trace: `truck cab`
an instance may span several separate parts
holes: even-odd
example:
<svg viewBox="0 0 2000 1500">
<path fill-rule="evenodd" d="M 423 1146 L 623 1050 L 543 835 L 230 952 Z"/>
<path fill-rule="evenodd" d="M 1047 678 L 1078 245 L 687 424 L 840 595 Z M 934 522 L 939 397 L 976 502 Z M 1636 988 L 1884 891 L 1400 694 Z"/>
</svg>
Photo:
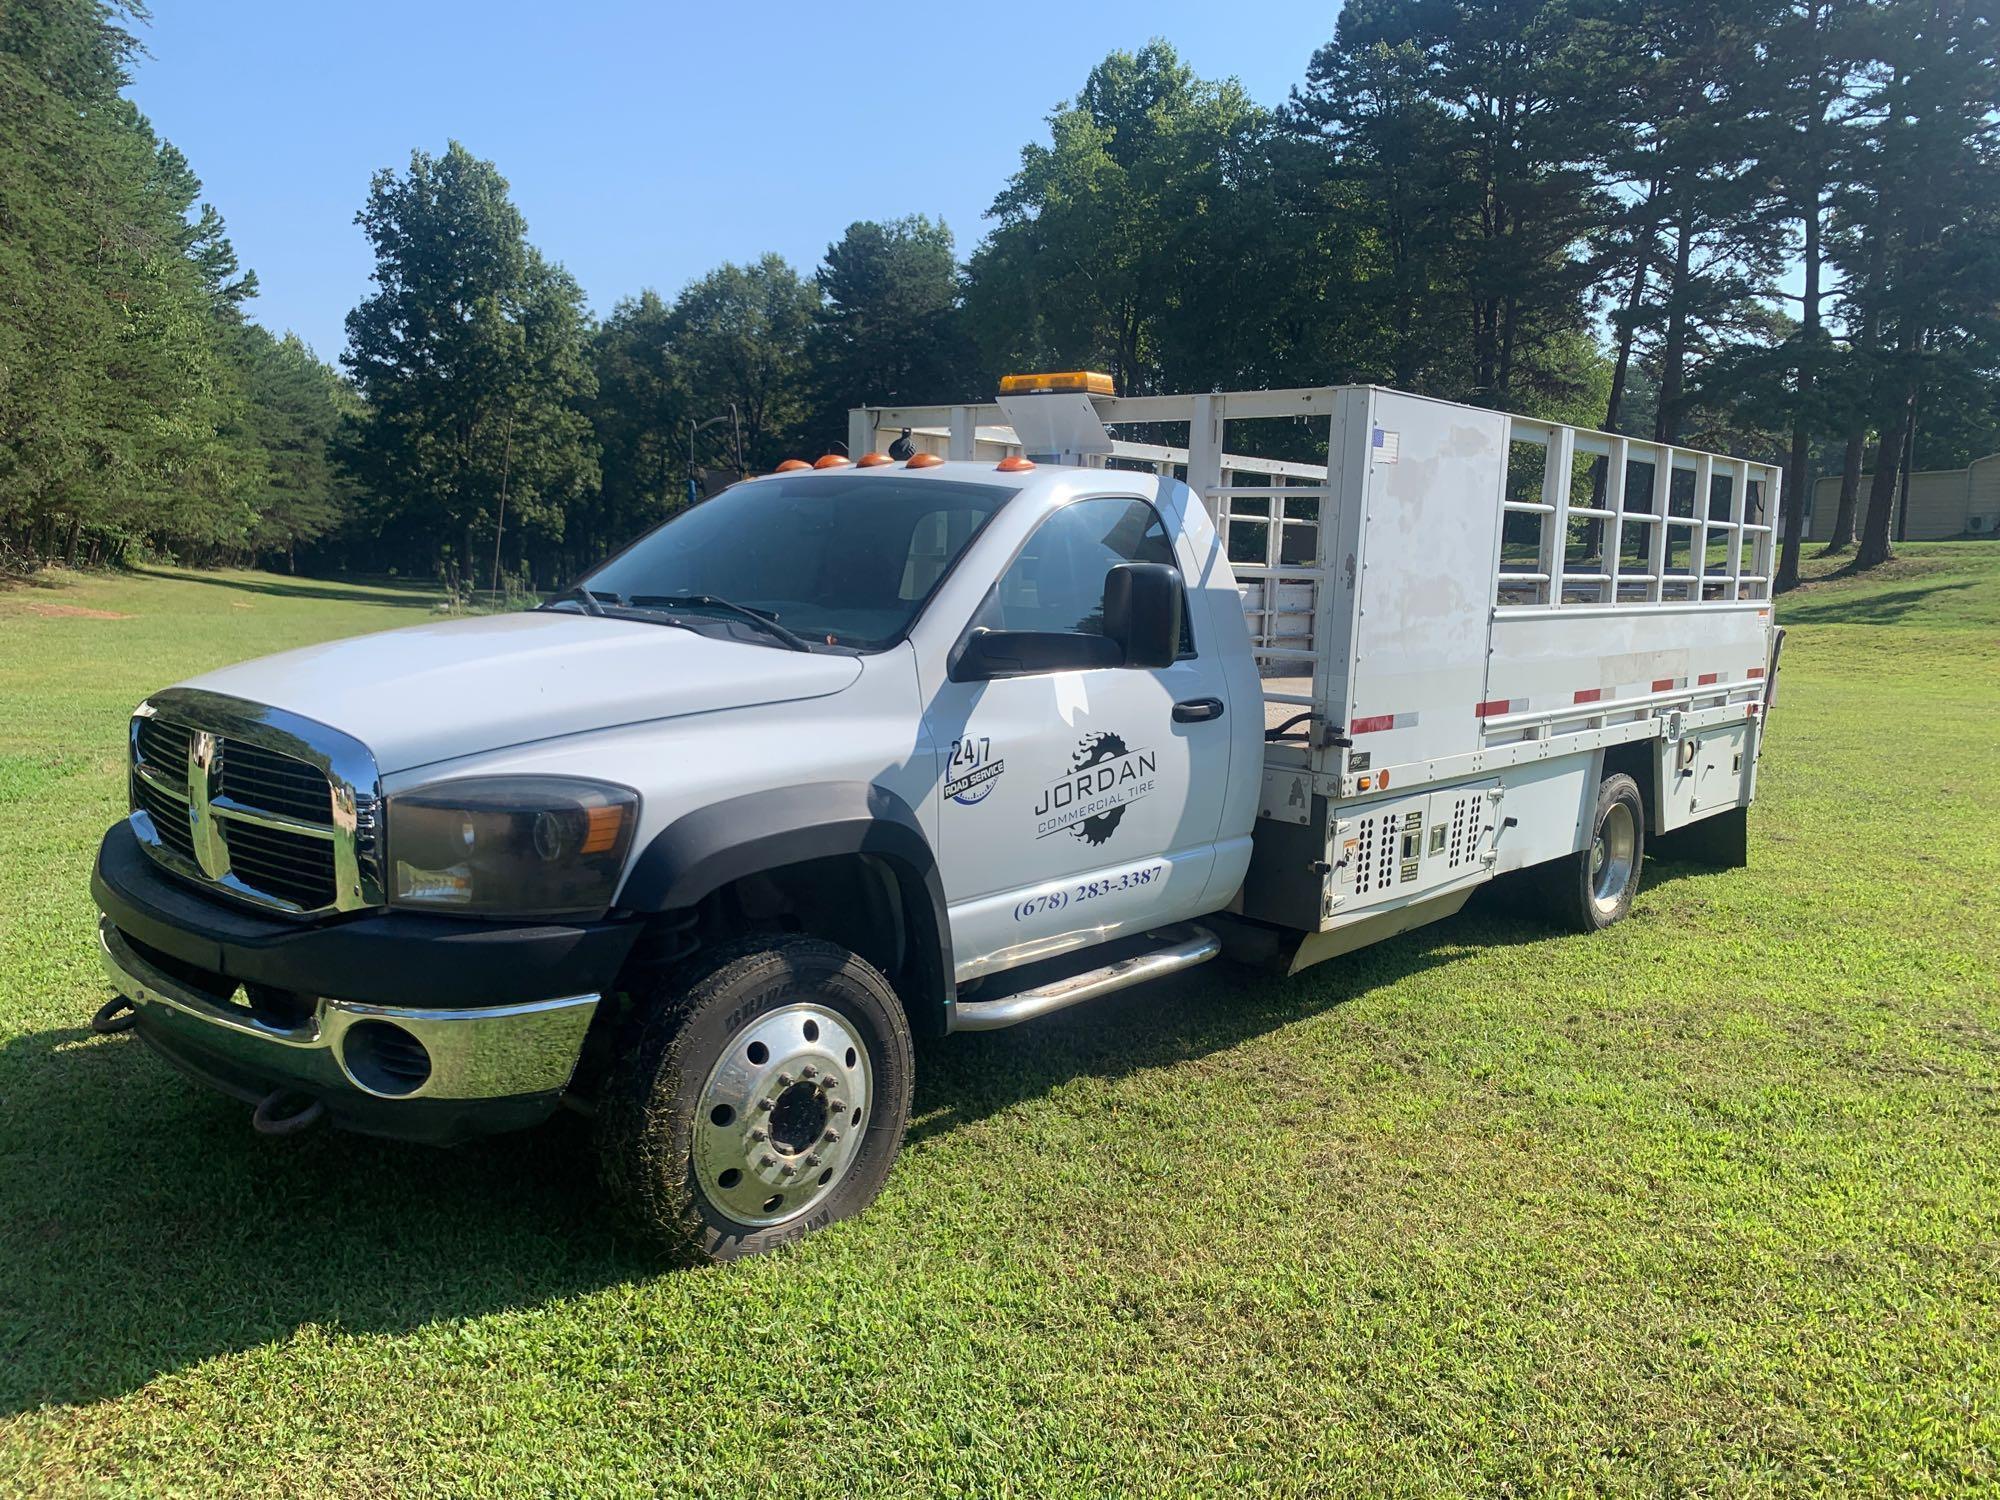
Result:
<svg viewBox="0 0 2000 1500">
<path fill-rule="evenodd" d="M 1622 916 L 1637 886 L 1645 833 L 1748 806 L 1761 678 L 1694 681 L 1610 708 L 1581 696 L 1533 724 L 1528 701 L 1479 704 L 1509 583 L 1491 584 L 1507 497 L 1471 540 L 1367 543 L 1376 392 L 1331 399 L 1327 463 L 1263 486 L 1227 485 L 1216 398 L 1197 397 L 1188 449 L 1148 449 L 1109 437 L 1104 390 L 1045 383 L 1005 395 L 1005 451 L 979 453 L 980 412 L 941 410 L 945 449 L 893 461 L 872 446 L 885 428 L 925 429 L 924 413 L 857 413 L 854 458 L 789 463 L 674 516 L 535 611 L 422 625 L 247 662 L 153 694 L 131 719 L 130 814 L 105 835 L 93 880 L 111 1001 L 98 1024 L 130 1029 L 188 1075 L 251 1103 L 258 1129 L 285 1134 L 320 1123 L 439 1144 L 535 1123 L 563 1104 L 591 1113 L 606 1186 L 645 1230 L 676 1254 L 720 1259 L 769 1248 L 866 1206 L 889 1171 L 909 1114 L 913 1036 L 1006 1026 L 1217 956 L 1224 940 L 1276 935 L 1301 964 L 1444 913 L 1501 868 L 1546 866 L 1589 928 Z M 1419 695 L 1418 659 L 1459 694 L 1476 748 L 1429 780 L 1387 751 L 1420 720 L 1357 710 L 1383 679 Z M 1741 655 L 1764 627 L 1746 610 L 1719 610 L 1607 671 L 1653 673 L 1709 640 Z M 1430 565 L 1439 616 L 1373 601 L 1408 639 L 1367 645 L 1360 579 Z M 1440 428 L 1442 480 L 1480 474 L 1511 447 L 1507 418 L 1487 412 Z M 1706 725 L 1731 726 L 1736 767 L 1678 812 L 1680 742 Z M 1485 592 L 1460 622 L 1455 566 Z M 1247 515 L 1259 527 L 1257 549 L 1231 541 Z M 1596 599 L 1623 614 L 1616 576 Z M 1769 535 L 1739 513 L 1736 539 Z"/>
</svg>

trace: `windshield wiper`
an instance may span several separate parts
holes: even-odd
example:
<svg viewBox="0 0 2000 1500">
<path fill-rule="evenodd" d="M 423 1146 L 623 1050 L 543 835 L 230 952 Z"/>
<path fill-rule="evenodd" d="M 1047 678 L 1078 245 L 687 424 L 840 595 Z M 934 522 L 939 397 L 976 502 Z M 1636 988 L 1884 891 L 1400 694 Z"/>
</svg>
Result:
<svg viewBox="0 0 2000 1500">
<path fill-rule="evenodd" d="M 781 624 L 773 614 L 708 594 L 680 595 L 682 596 L 636 595 L 628 602 L 633 607 L 693 608 L 706 607 L 723 610 L 743 619 L 782 641 L 789 649 L 809 652 L 812 648 L 808 642 Z"/>
<path fill-rule="evenodd" d="M 573 600 L 579 604 L 586 615 L 602 618 L 606 613 L 597 595 L 579 584 L 570 587 L 538 606 L 537 610 L 552 610 L 560 603 Z M 623 602 L 616 593 L 606 593 L 603 597 L 616 606 Z"/>
</svg>

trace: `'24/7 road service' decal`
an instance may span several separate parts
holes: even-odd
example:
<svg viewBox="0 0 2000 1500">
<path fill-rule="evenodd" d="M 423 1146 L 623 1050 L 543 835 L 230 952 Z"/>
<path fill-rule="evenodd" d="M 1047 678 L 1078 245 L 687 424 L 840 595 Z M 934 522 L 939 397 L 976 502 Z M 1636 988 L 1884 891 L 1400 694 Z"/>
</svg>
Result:
<svg viewBox="0 0 2000 1500">
<path fill-rule="evenodd" d="M 1005 769 L 1004 759 L 993 757 L 990 737 L 960 739 L 953 742 L 947 769 L 948 777 L 942 789 L 944 796 L 961 805 L 975 805 L 986 798 Z"/>
</svg>

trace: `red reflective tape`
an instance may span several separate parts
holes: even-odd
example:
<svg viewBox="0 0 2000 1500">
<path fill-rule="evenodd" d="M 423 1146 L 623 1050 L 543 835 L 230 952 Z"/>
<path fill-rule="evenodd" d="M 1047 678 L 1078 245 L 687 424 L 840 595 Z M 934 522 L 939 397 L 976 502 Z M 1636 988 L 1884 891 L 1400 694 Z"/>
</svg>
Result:
<svg viewBox="0 0 2000 1500">
<path fill-rule="evenodd" d="M 1711 672 L 1702 674 L 1698 677 L 1697 681 L 1698 685 L 1708 685 L 1717 682 L 1719 674 Z"/>
<path fill-rule="evenodd" d="M 1678 679 L 1657 679 L 1652 682 L 1652 691 L 1657 692 L 1671 691 L 1678 686 Z"/>
<path fill-rule="evenodd" d="M 1762 678 L 1765 674 L 1765 669 L 1762 667 L 1753 667 L 1748 669 L 1747 674 L 1749 678 L 1755 679 Z"/>
<path fill-rule="evenodd" d="M 1513 700 L 1488 700 L 1476 705 L 1476 715 L 1480 717 L 1498 716 L 1509 713 L 1512 709 Z"/>
<path fill-rule="evenodd" d="M 1747 711 L 1752 717 L 1759 713 L 1761 705 L 1753 702 L 1746 705 Z"/>
<path fill-rule="evenodd" d="M 1580 704 L 1600 701 L 1603 696 L 1603 689 L 1577 690 L 1574 695 L 1574 702 Z"/>
<path fill-rule="evenodd" d="M 1349 735 L 1369 733 L 1392 729 L 1395 725 L 1395 714 L 1389 714 L 1356 718 L 1349 724 Z"/>
</svg>

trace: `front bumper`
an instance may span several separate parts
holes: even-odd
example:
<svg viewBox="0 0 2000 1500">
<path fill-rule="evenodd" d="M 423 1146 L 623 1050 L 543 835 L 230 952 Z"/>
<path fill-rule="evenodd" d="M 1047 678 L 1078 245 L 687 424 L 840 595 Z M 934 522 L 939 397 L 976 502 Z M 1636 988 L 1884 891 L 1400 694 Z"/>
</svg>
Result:
<svg viewBox="0 0 2000 1500">
<path fill-rule="evenodd" d="M 626 922 L 545 926 L 504 926 L 386 913 L 311 925 L 248 913 L 204 896 L 157 870 L 123 823 L 107 833 L 92 884 L 99 907 L 102 962 L 112 987 L 132 1003 L 141 1039 L 186 1074 L 250 1103 L 281 1090 L 320 1101 L 334 1124 L 373 1134 L 442 1143 L 533 1124 L 551 1113 L 571 1080 L 602 994 L 608 994 L 637 928 Z"/>
</svg>

